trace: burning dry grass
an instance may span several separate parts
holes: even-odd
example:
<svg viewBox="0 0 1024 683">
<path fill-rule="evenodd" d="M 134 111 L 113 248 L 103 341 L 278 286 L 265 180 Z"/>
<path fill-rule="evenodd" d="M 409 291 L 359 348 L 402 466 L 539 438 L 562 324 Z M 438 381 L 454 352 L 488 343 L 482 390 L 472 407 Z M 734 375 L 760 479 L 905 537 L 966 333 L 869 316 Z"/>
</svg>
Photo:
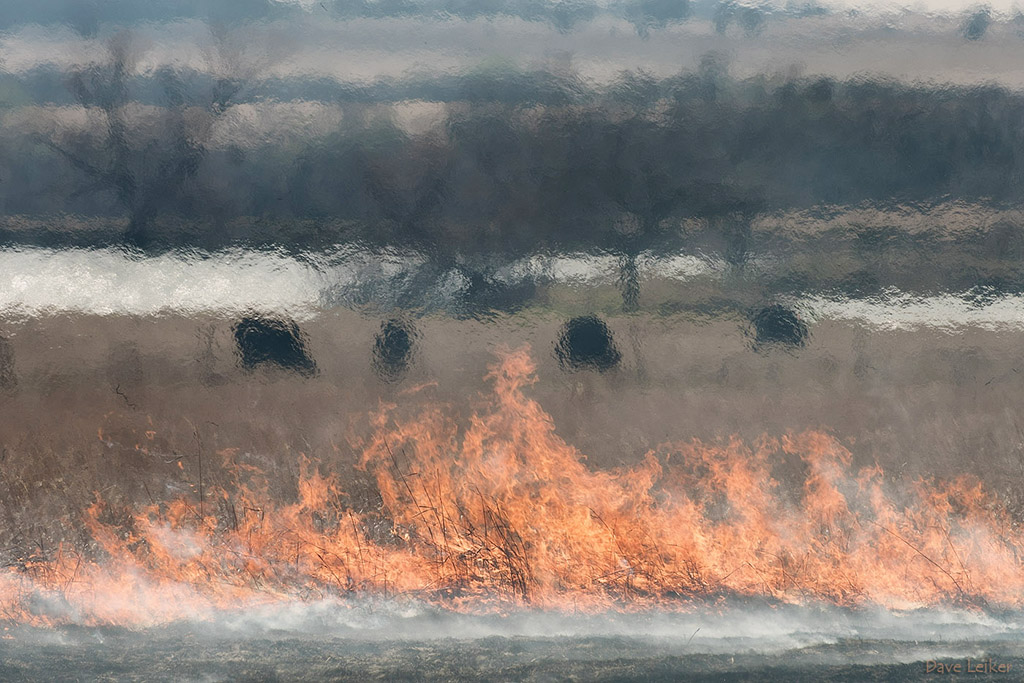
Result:
<svg viewBox="0 0 1024 683">
<path fill-rule="evenodd" d="M 207 456 L 208 478 L 192 494 L 137 507 L 108 503 L 100 493 L 81 515 L 89 544 L 65 543 L 55 550 L 10 558 L 0 574 L 0 618 L 24 623 L 147 624 L 208 617 L 216 612 L 283 600 L 372 595 L 419 600 L 462 611 L 498 611 L 528 607 L 557 610 L 676 609 L 738 595 L 789 603 L 820 601 L 852 606 L 872 604 L 895 608 L 950 604 L 979 607 L 1024 605 L 1024 536 L 1002 506 L 977 480 L 965 476 L 950 481 L 920 480 L 898 487 L 877 467 L 853 470 L 850 453 L 832 437 L 815 431 L 747 445 L 741 442 L 669 444 L 652 451 L 637 466 L 612 470 L 592 470 L 578 451 L 558 436 L 549 415 L 525 393 L 535 376 L 528 350 L 505 352 L 486 377 L 493 388 L 467 420 L 457 421 L 445 406 L 428 404 L 409 418 L 397 404 L 385 404 L 371 416 L 369 429 L 349 439 L 358 456 L 354 474 L 330 474 L 327 466 L 302 455 L 295 497 L 283 499 L 277 482 L 231 449 Z M 366 505 L 359 478 L 372 480 L 376 504 Z"/>
</svg>

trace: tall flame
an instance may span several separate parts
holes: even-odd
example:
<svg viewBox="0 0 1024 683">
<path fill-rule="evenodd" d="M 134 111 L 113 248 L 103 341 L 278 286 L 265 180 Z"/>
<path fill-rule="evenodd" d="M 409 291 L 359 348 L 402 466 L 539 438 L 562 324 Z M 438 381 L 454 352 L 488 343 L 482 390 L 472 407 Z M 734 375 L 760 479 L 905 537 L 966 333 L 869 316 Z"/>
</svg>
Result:
<svg viewBox="0 0 1024 683">
<path fill-rule="evenodd" d="M 62 547 L 54 555 L 11 562 L 0 574 L 0 618 L 30 623 L 145 624 L 207 617 L 221 610 L 277 601 L 352 595 L 411 598 L 470 612 L 532 607 L 555 610 L 676 609 L 735 596 L 758 596 L 778 602 L 826 601 L 842 605 L 876 604 L 892 608 L 947 604 L 979 607 L 1024 605 L 1024 537 L 999 501 L 970 476 L 949 481 L 919 480 L 897 491 L 878 466 L 852 471 L 850 453 L 832 437 L 815 431 L 746 445 L 736 438 L 715 445 L 696 442 L 661 446 L 633 467 L 602 471 L 589 467 L 580 453 L 557 435 L 551 417 L 525 392 L 536 376 L 527 349 L 505 352 L 486 377 L 494 389 L 462 424 L 437 405 L 425 407 L 414 419 L 399 419 L 395 405 L 384 405 L 371 416 L 369 436 L 353 440 L 359 454 L 357 467 L 375 482 L 380 504 L 374 510 L 357 507 L 345 481 L 303 456 L 295 499 L 275 500 L 265 476 L 228 450 L 220 453 L 234 483 L 206 489 L 204 505 L 192 497 L 148 505 L 122 516 L 99 497 L 83 514 L 93 548 Z"/>
</svg>

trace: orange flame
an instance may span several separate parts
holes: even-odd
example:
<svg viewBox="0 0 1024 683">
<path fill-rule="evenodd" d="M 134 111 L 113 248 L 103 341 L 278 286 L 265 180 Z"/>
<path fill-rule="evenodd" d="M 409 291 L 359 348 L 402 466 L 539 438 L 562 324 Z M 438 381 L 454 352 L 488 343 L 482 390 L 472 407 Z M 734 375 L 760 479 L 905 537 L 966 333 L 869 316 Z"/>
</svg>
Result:
<svg viewBox="0 0 1024 683">
<path fill-rule="evenodd" d="M 1024 537 L 997 500 L 970 476 L 944 482 L 921 479 L 897 495 L 878 467 L 852 471 L 850 453 L 827 434 L 812 432 L 745 445 L 736 438 L 716 446 L 698 442 L 662 446 L 633 467 L 604 472 L 587 467 L 580 453 L 556 435 L 551 417 L 524 392 L 536 377 L 526 349 L 505 353 L 488 375 L 493 391 L 462 427 L 436 405 L 407 421 L 395 416 L 395 406 L 385 405 L 372 416 L 370 436 L 358 441 L 358 467 L 375 481 L 380 509 L 358 510 L 337 476 L 323 474 L 318 463 L 302 458 L 295 501 L 274 500 L 260 472 L 236 462 L 233 450 L 221 453 L 235 483 L 207 489 L 205 507 L 185 498 L 141 508 L 122 519 L 99 497 L 83 514 L 96 548 L 87 553 L 64 546 L 52 557 L 22 559 L 0 572 L 0 618 L 36 624 L 75 623 L 142 625 L 208 617 L 217 611 L 285 600 L 361 595 L 413 598 L 469 612 L 527 607 L 584 610 L 678 608 L 739 595 L 792 603 L 822 600 L 842 605 L 876 604 L 892 608 L 947 604 L 979 607 L 1024 605 Z"/>
</svg>

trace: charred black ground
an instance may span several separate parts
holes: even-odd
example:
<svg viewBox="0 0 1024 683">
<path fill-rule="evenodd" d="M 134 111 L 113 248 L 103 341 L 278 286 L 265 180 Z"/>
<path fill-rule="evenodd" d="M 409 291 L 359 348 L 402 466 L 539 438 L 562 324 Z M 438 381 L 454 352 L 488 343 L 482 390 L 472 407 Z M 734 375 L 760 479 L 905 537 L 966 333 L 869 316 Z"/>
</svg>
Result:
<svg viewBox="0 0 1024 683">
<path fill-rule="evenodd" d="M 744 647 L 741 639 L 738 652 L 710 652 L 688 640 L 690 633 L 675 638 L 606 636 L 572 637 L 500 636 L 393 641 L 323 635 L 318 637 L 281 633 L 242 637 L 174 627 L 136 633 L 114 629 L 66 631 L 59 642 L 33 645 L 30 633 L 12 641 L 0 641 L 0 679 L 15 681 L 64 680 L 70 676 L 84 680 L 159 681 L 201 680 L 224 681 L 356 680 L 421 681 L 525 681 L 580 680 L 605 682 L 736 681 L 860 682 L 865 681 L 1020 680 L 1016 673 L 1024 668 L 1017 643 L 997 640 L 980 642 L 940 641 L 901 642 L 889 640 L 840 638 L 832 644 L 815 644 L 762 652 Z M 983 675 L 964 672 L 970 656 L 973 668 L 989 662 L 1008 667 L 1010 673 Z M 962 673 L 937 676 L 934 672 L 936 659 L 946 665 L 959 664 Z"/>
</svg>

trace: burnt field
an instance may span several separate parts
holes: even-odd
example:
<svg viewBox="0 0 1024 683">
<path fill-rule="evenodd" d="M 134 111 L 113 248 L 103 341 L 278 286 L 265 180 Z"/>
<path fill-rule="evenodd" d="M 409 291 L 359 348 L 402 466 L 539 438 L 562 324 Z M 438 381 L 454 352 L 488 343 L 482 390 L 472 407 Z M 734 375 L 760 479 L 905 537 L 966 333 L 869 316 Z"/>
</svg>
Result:
<svg viewBox="0 0 1024 683">
<path fill-rule="evenodd" d="M 0 641 L 0 675 L 9 680 L 239 681 L 312 680 L 502 681 L 507 680 L 665 681 L 686 680 L 884 681 L 933 680 L 939 665 L 960 668 L 944 676 L 948 680 L 1017 680 L 1021 665 L 1019 633 L 1012 618 L 1002 621 L 954 614 L 920 613 L 899 616 L 769 608 L 748 605 L 706 616 L 587 617 L 566 615 L 520 614 L 498 619 L 456 617 L 406 608 L 407 614 L 396 618 L 384 605 L 376 615 L 361 614 L 346 627 L 337 624 L 351 614 L 352 606 L 333 606 L 333 616 L 321 616 L 297 626 L 294 608 L 277 617 L 228 615 L 216 624 L 178 625 L 143 630 L 66 628 L 42 631 L 21 627 Z M 751 613 L 758 613 L 760 624 L 752 624 Z"/>
</svg>

